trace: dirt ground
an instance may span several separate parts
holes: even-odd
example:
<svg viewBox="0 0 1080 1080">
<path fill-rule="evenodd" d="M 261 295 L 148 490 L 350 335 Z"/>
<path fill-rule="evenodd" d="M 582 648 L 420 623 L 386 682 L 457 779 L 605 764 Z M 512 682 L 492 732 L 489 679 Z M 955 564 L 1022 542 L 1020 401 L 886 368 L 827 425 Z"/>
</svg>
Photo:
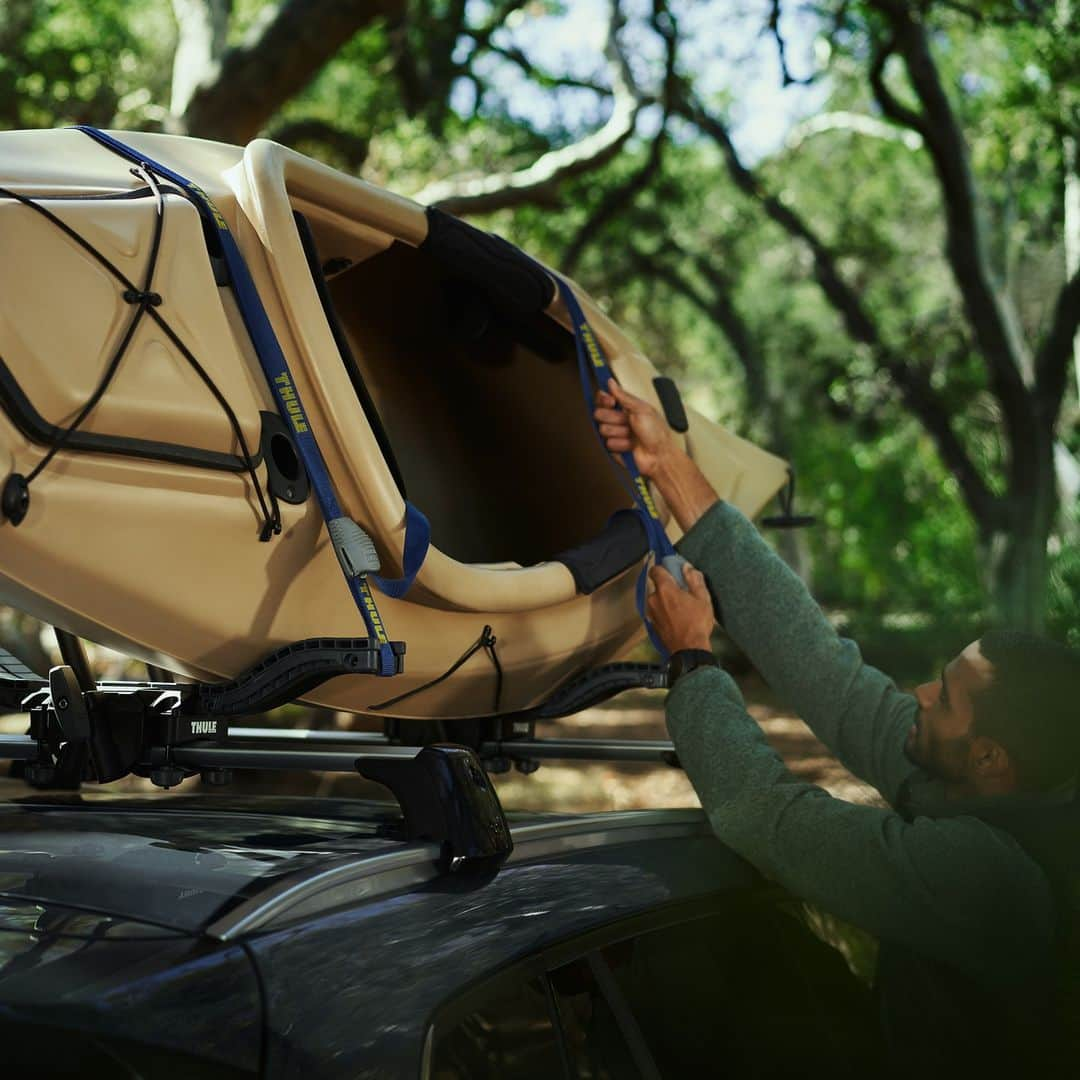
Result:
<svg viewBox="0 0 1080 1080">
<path fill-rule="evenodd" d="M 514 772 L 494 778 L 505 809 L 589 811 L 668 807 L 694 807 L 700 804 L 683 770 L 670 766 L 598 762 L 594 763 L 544 763 L 536 773 L 524 776 Z M 796 776 L 820 785 L 842 799 L 864 803 L 880 801 L 876 791 L 855 778 L 837 762 L 800 719 L 760 698 L 758 686 L 745 687 L 750 713 L 761 726 L 767 738 Z M 538 735 L 603 739 L 667 739 L 662 693 L 641 693 L 582 713 L 575 717 L 538 728 Z"/>
</svg>

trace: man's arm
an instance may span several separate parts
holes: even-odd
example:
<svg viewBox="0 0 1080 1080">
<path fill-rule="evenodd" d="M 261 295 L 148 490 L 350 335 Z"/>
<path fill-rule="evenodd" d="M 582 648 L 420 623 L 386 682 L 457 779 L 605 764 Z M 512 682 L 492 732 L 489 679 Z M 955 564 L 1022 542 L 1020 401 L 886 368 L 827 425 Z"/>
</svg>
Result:
<svg viewBox="0 0 1080 1080">
<path fill-rule="evenodd" d="M 691 672 L 676 684 L 667 699 L 668 725 L 677 750 L 717 836 L 765 874 L 795 894 L 886 940 L 902 944 L 960 968 L 985 984 L 1020 976 L 1046 952 L 1053 931 L 1052 902 L 1044 875 L 1010 838 L 974 818 L 918 819 L 910 824 L 894 811 L 844 802 L 793 776 L 765 740 L 758 725 L 747 714 L 737 687 L 722 669 L 706 668 Z"/>
<path fill-rule="evenodd" d="M 839 637 L 796 574 L 768 546 L 753 525 L 734 507 L 717 501 L 682 540 L 678 548 L 687 559 L 705 573 L 717 599 L 724 628 L 746 654 L 774 692 L 797 712 L 852 773 L 869 782 L 895 805 L 901 787 L 917 770 L 903 750 L 919 706 L 913 696 L 900 692 L 888 677 L 863 661 L 856 643 Z"/>
<path fill-rule="evenodd" d="M 918 706 L 914 698 L 899 691 L 888 677 L 864 663 L 855 644 L 839 638 L 801 582 L 738 510 L 721 502 L 696 464 L 675 443 L 666 424 L 653 407 L 611 383 L 612 394 L 598 394 L 597 420 L 609 449 L 617 452 L 632 451 L 639 469 L 652 479 L 686 533 L 678 548 L 689 561 L 704 572 L 717 599 L 724 628 L 755 665 L 772 689 L 787 702 L 853 773 L 872 784 L 894 803 L 901 786 L 916 770 L 903 751 Z M 685 614 L 667 621 L 675 634 Z"/>
</svg>

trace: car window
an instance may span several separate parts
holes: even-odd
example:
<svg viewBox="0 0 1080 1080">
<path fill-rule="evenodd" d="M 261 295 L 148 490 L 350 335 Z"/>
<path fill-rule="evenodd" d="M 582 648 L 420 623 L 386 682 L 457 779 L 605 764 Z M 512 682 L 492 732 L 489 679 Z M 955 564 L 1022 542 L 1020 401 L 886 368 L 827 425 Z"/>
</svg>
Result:
<svg viewBox="0 0 1080 1080">
<path fill-rule="evenodd" d="M 798 1076 L 802 1080 L 849 1075 L 881 1075 L 876 1015 L 869 988 L 851 973 L 842 955 L 808 929 L 797 903 L 759 897 L 731 900 L 712 910 L 619 938 L 619 927 L 607 930 L 608 943 L 591 934 L 576 955 L 571 942 L 559 947 L 546 964 L 544 955 L 530 959 L 529 977 L 523 974 L 510 993 L 504 975 L 479 1006 L 464 1005 L 474 1011 L 436 1042 L 431 1077 L 441 1080 L 564 1076 L 562 1054 L 570 1076 L 582 1080 L 683 1080 L 687 1077 L 718 1076 L 741 1080 Z"/>
<path fill-rule="evenodd" d="M 430 1073 L 431 1080 L 557 1080 L 565 1075 L 562 1056 L 548 992 L 543 977 L 508 986 L 501 982 L 487 999 L 435 1042 Z"/>
<path fill-rule="evenodd" d="M 877 1075 L 874 1036 L 877 1026 L 870 991 L 850 972 L 842 956 L 811 933 L 793 912 L 770 904 L 742 907 L 649 932 L 607 950 L 613 975 L 636 1019 L 660 1075 L 666 1078 L 706 1075 L 739 1078 Z"/>
<path fill-rule="evenodd" d="M 589 954 L 549 972 L 569 1059 L 579 1080 L 653 1080 L 658 1074 L 636 1019 L 628 1007 L 617 980 L 617 973 L 625 978 L 628 973 L 623 969 L 632 960 L 633 948 L 618 946 Z"/>
</svg>

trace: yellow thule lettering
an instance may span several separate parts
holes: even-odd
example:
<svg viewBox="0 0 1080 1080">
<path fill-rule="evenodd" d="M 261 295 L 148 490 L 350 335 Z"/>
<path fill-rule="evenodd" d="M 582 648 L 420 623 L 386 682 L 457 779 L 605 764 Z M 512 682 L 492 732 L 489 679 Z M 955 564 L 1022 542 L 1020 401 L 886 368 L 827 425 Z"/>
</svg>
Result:
<svg viewBox="0 0 1080 1080">
<path fill-rule="evenodd" d="M 604 366 L 604 361 L 599 349 L 597 342 L 589 324 L 583 322 L 580 326 L 580 331 L 586 346 L 587 351 L 595 367 L 599 368 Z"/>
<path fill-rule="evenodd" d="M 658 512 L 652 498 L 646 482 L 643 477 L 637 476 L 634 481 L 642 502 L 652 518 L 659 520 Z"/>
<path fill-rule="evenodd" d="M 296 432 L 303 433 L 309 430 L 304 414 L 288 374 L 281 372 L 274 380 L 280 397 Z"/>
<path fill-rule="evenodd" d="M 384 645 L 389 640 L 366 580 L 360 580 L 360 590 L 365 610 L 369 618 L 371 626 L 379 643 Z"/>
</svg>

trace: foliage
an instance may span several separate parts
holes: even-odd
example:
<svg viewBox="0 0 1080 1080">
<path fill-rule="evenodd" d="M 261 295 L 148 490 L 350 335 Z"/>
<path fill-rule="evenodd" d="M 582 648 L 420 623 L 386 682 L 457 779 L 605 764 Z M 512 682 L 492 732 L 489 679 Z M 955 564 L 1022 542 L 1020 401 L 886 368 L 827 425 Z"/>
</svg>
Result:
<svg viewBox="0 0 1080 1080">
<path fill-rule="evenodd" d="M 79 123 L 110 124 L 116 115 L 126 115 L 134 122 L 152 122 L 167 94 L 169 61 L 175 36 L 167 5 L 146 0 L 100 0 L 91 6 L 63 0 L 13 0 L 0 7 L 0 123 L 7 127 L 44 127 Z M 158 110 L 144 111 L 153 102 Z"/>
</svg>

